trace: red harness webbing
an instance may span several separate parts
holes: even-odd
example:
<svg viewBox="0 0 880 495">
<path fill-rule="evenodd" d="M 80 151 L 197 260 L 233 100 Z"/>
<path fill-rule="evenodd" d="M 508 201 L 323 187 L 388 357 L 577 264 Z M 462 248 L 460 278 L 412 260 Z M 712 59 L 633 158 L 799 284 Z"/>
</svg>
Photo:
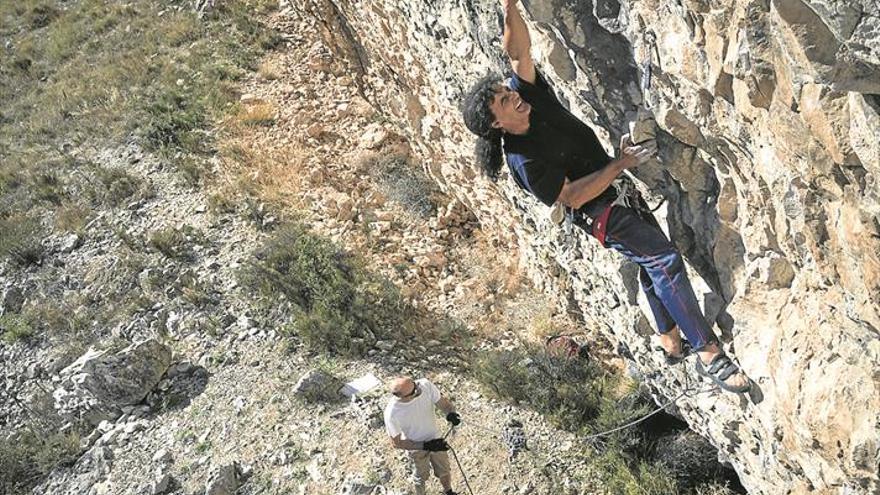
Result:
<svg viewBox="0 0 880 495">
<path fill-rule="evenodd" d="M 607 226 L 607 222 L 614 204 L 612 203 L 607 206 L 597 218 L 593 224 L 592 233 L 597 239 L 602 247 L 605 248 L 605 239 Z"/>
</svg>

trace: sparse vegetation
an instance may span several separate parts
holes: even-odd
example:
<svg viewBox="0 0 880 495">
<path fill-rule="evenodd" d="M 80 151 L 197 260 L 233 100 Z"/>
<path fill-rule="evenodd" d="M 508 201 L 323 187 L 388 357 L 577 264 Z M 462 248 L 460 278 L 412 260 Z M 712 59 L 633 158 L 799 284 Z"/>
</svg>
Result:
<svg viewBox="0 0 880 495">
<path fill-rule="evenodd" d="M 55 228 L 60 231 L 65 232 L 69 232 L 82 233 L 88 221 L 91 210 L 81 203 L 69 201 L 60 206 L 55 212 Z"/>
<path fill-rule="evenodd" d="M 533 408 L 547 417 L 559 427 L 583 435 L 609 431 L 646 414 L 652 406 L 631 387 L 623 386 L 620 378 L 587 361 L 552 355 L 537 347 L 528 346 L 523 349 L 485 353 L 477 359 L 473 371 L 477 379 L 496 396 Z M 583 457 L 600 479 L 609 493 L 663 495 L 702 493 L 701 490 L 723 490 L 723 476 L 711 453 L 684 448 L 666 448 L 660 456 L 656 449 L 656 442 L 650 440 L 644 429 L 633 427 L 596 439 L 572 455 Z"/>
<path fill-rule="evenodd" d="M 115 207 L 147 197 L 152 193 L 143 180 L 132 175 L 123 169 L 95 166 L 96 187 L 91 190 L 93 199 L 110 206 Z"/>
<path fill-rule="evenodd" d="M 602 405 L 618 388 L 618 380 L 590 362 L 551 356 L 539 348 L 493 351 L 480 355 L 473 369 L 476 379 L 485 385 L 496 396 L 529 406 L 546 415 L 559 427 L 572 431 L 587 431 L 603 409 Z"/>
<path fill-rule="evenodd" d="M 269 127 L 273 125 L 275 121 L 275 109 L 270 103 L 260 103 L 241 107 L 236 119 L 239 123 L 248 126 L 260 126 Z"/>
<path fill-rule="evenodd" d="M 25 266 L 39 263 L 44 251 L 41 241 L 45 233 L 38 217 L 28 213 L 15 212 L 6 216 L 0 215 L 0 254 L 9 258 L 20 266 Z"/>
<path fill-rule="evenodd" d="M 33 329 L 27 320 L 20 315 L 11 313 L 0 316 L 0 334 L 5 342 L 11 343 L 29 338 L 33 333 Z"/>
<path fill-rule="evenodd" d="M 195 253 L 192 245 L 204 242 L 203 236 L 201 233 L 189 226 L 184 226 L 180 229 L 169 227 L 157 230 L 149 234 L 148 244 L 169 258 L 185 261 L 192 261 L 195 257 Z"/>
<path fill-rule="evenodd" d="M 152 0 L 130 4 L 107 3 L 101 0 L 85 0 L 60 7 L 52 0 L 24 0 L 0 3 L 0 35 L 9 42 L 0 63 L 0 192 L 5 196 L 25 187 L 14 203 L 28 209 L 34 201 L 55 208 L 63 201 L 65 188 L 77 186 L 69 181 L 82 181 L 85 177 L 70 177 L 74 164 L 67 153 L 81 143 L 120 142 L 130 135 L 137 136 L 141 144 L 162 154 L 172 165 L 185 164 L 183 172 L 189 176 L 204 171 L 202 163 L 213 150 L 212 139 L 207 130 L 237 99 L 235 83 L 244 73 L 258 69 L 260 54 L 280 43 L 280 36 L 260 23 L 260 16 L 277 7 L 275 0 L 237 0 L 219 3 L 203 21 L 189 9 L 169 8 L 168 1 Z M 119 199 L 120 189 L 108 194 Z"/>
<path fill-rule="evenodd" d="M 281 229 L 259 250 L 254 261 L 242 274 L 242 283 L 258 291 L 269 305 L 286 303 L 291 306 L 290 321 L 285 330 L 290 335 L 299 337 L 310 349 L 352 356 L 361 354 L 372 341 L 393 331 L 405 333 L 411 322 L 412 309 L 405 304 L 395 287 L 391 283 L 367 272 L 357 259 L 297 224 L 291 224 Z"/>
<path fill-rule="evenodd" d="M 436 198 L 439 194 L 439 189 L 416 164 L 411 163 L 408 154 L 401 152 L 386 152 L 367 155 L 361 159 L 357 167 L 375 177 L 383 192 L 393 201 L 397 202 L 415 219 L 422 219 L 427 218 L 435 214 L 437 209 Z"/>
<path fill-rule="evenodd" d="M 75 461 L 80 451 L 80 436 L 76 433 L 45 432 L 33 425 L 21 429 L 8 438 L 0 437 L 0 493 L 25 493 L 38 480 L 50 472 L 55 466 Z"/>
</svg>

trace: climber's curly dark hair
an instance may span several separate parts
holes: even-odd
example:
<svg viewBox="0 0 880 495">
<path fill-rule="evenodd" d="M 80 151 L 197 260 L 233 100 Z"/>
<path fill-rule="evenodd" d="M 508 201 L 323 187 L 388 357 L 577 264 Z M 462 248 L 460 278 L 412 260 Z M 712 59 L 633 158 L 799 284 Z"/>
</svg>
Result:
<svg viewBox="0 0 880 495">
<path fill-rule="evenodd" d="M 475 147 L 476 159 L 481 169 L 490 179 L 494 180 L 498 178 L 503 161 L 502 144 L 501 145 L 502 131 L 492 126 L 496 119 L 489 107 L 496 93 L 496 89 L 501 82 L 501 77 L 491 72 L 473 85 L 465 97 L 462 106 L 462 113 L 465 124 L 469 130 L 478 136 Z"/>
</svg>

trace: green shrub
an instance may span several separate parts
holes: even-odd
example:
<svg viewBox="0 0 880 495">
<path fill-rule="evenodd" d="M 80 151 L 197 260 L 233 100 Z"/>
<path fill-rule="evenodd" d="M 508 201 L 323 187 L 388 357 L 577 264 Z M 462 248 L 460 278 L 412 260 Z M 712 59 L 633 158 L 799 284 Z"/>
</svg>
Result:
<svg viewBox="0 0 880 495">
<path fill-rule="evenodd" d="M 0 435 L 0 493 L 25 493 L 38 482 L 40 478 L 48 474 L 54 467 L 74 462 L 80 453 L 80 436 L 76 433 L 47 433 L 39 431 L 32 427 L 28 427 L 19 430 L 8 438 Z"/>
<path fill-rule="evenodd" d="M 586 431 L 593 420 L 599 415 L 603 402 L 613 395 L 618 380 L 590 362 L 549 355 L 536 346 L 522 349 L 486 352 L 479 356 L 473 369 L 477 380 L 499 397 L 527 405 L 547 416 L 559 427 L 572 431 Z"/>
<path fill-rule="evenodd" d="M 147 187 L 143 180 L 120 168 L 97 166 L 95 169 L 95 175 L 97 179 L 97 183 L 92 191 L 92 198 L 114 207 L 119 206 L 125 203 L 131 202 L 148 195 Z"/>
<path fill-rule="evenodd" d="M 408 214 L 417 219 L 423 219 L 433 216 L 437 210 L 436 197 L 439 193 L 437 186 L 417 165 L 411 163 L 407 155 L 398 153 L 371 155 L 363 159 L 358 168 L 366 171 L 373 176 L 383 192 L 391 200 L 401 205 Z"/>
<path fill-rule="evenodd" d="M 288 334 L 299 336 L 310 349 L 346 355 L 359 355 L 371 341 L 386 335 L 395 330 L 406 332 L 413 312 L 403 301 L 393 284 L 370 273 L 355 259 L 328 241 L 312 234 L 300 225 L 292 224 L 280 228 L 257 252 L 254 260 L 241 274 L 242 284 L 257 291 L 271 307 L 285 301 L 293 306 L 290 323 L 285 329 Z"/>
<path fill-rule="evenodd" d="M 5 342 L 11 343 L 26 339 L 32 336 L 34 332 L 32 327 L 26 319 L 19 315 L 10 313 L 0 316 L 0 334 Z"/>
<path fill-rule="evenodd" d="M 200 139 L 193 131 L 205 127 L 205 116 L 206 110 L 199 100 L 174 87 L 160 89 L 157 95 L 149 99 L 145 109 L 147 118 L 142 131 L 145 141 L 149 148 L 155 150 L 169 147 L 186 149 L 190 151 L 196 151 Z"/>
<path fill-rule="evenodd" d="M 647 414 L 652 407 L 638 393 L 634 387 L 624 387 L 619 376 L 610 374 L 589 361 L 550 354 L 538 346 L 528 346 L 520 349 L 483 352 L 476 360 L 472 370 L 477 380 L 494 395 L 535 409 L 557 426 L 584 436 L 611 431 Z M 591 447 L 571 454 L 584 459 L 609 493 L 622 494 L 674 495 L 680 492 L 676 477 L 667 473 L 667 465 L 652 460 L 650 444 L 639 427 L 631 427 L 593 439 L 583 445 Z"/>
<path fill-rule="evenodd" d="M 40 263 L 44 250 L 42 242 L 45 232 L 38 218 L 30 214 L 14 213 L 7 217 L 0 217 L 0 254 L 8 257 L 13 261 L 22 266 Z"/>
<path fill-rule="evenodd" d="M 63 181 L 56 170 L 46 170 L 38 173 L 31 174 L 29 184 L 29 188 L 34 196 L 55 206 L 59 206 L 65 197 Z"/>
<path fill-rule="evenodd" d="M 148 244 L 162 253 L 167 257 L 184 261 L 191 261 L 195 259 L 195 253 L 193 249 L 193 244 L 196 243 L 204 242 L 203 235 L 195 229 L 189 226 L 185 226 L 180 229 L 169 227 L 154 231 L 149 235 Z"/>
<path fill-rule="evenodd" d="M 60 12 L 52 3 L 46 2 L 35 5 L 31 10 L 29 14 L 31 27 L 36 28 L 40 28 L 48 26 L 53 20 L 60 16 Z"/>
<path fill-rule="evenodd" d="M 624 495 L 673 495 L 678 494 L 679 490 L 673 477 L 666 475 L 662 464 L 650 464 L 643 461 L 634 461 L 621 450 L 615 448 L 606 450 L 590 459 L 608 493 Z"/>
</svg>

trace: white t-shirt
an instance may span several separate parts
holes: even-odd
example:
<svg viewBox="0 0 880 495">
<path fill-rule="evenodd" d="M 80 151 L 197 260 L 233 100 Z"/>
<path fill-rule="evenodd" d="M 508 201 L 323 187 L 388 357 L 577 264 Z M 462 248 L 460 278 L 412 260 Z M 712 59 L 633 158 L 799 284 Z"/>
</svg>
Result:
<svg viewBox="0 0 880 495">
<path fill-rule="evenodd" d="M 434 384 L 424 378 L 415 381 L 421 390 L 419 396 L 407 402 L 401 401 L 396 397 L 389 401 L 385 409 L 384 418 L 387 433 L 392 437 L 402 435 L 402 439 L 421 442 L 441 437 L 436 425 L 434 411 L 435 403 L 441 398 L 441 394 Z"/>
</svg>

